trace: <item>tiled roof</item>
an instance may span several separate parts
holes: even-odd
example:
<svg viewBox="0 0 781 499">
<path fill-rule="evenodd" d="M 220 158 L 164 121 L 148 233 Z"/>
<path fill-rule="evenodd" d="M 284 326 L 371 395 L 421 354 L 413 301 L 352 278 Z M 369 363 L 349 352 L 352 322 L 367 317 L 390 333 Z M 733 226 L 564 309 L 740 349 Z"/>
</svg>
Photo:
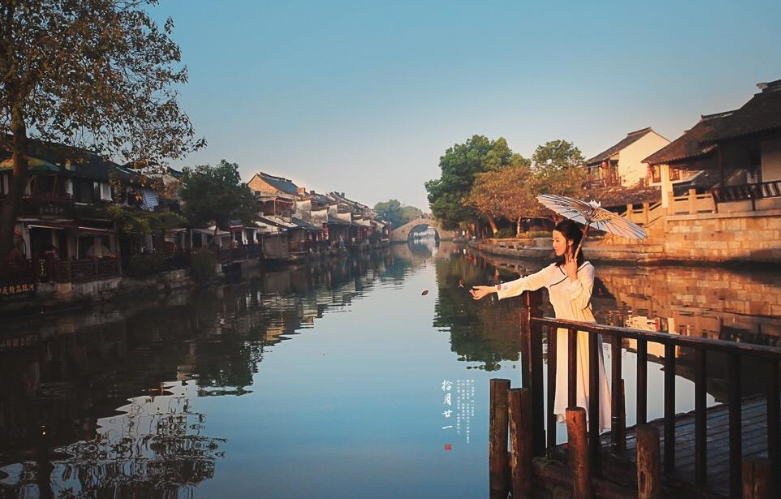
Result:
<svg viewBox="0 0 781 499">
<path fill-rule="evenodd" d="M 328 224 L 331 225 L 352 225 L 352 222 L 328 215 Z"/>
<path fill-rule="evenodd" d="M 781 128 L 781 79 L 773 82 L 757 84 L 761 91 L 753 96 L 748 102 L 735 112 L 731 118 L 717 131 L 707 138 L 703 142 L 712 143 L 722 140 L 739 137 L 769 130 Z"/>
<path fill-rule="evenodd" d="M 316 226 L 303 220 L 293 217 L 292 222 L 298 226 L 310 232 L 321 232 L 324 230 Z"/>
<path fill-rule="evenodd" d="M 639 204 L 645 202 L 652 203 L 661 200 L 661 189 L 657 186 L 639 186 L 623 187 L 619 186 L 591 189 L 587 193 L 589 197 L 599 201 L 603 207 L 624 207 L 628 204 Z"/>
<path fill-rule="evenodd" d="M 651 127 L 649 127 L 631 132 L 629 132 L 625 138 L 613 146 L 586 161 L 586 165 L 591 165 L 598 164 L 608 159 L 623 149 L 627 147 L 649 133 L 654 132 Z"/>
<path fill-rule="evenodd" d="M 666 164 L 707 154 L 715 148 L 711 145 L 703 145 L 704 141 L 715 135 L 733 115 L 735 111 L 730 111 L 721 113 L 703 116 L 696 125 L 672 142 L 641 161 L 650 165 Z"/>
<path fill-rule="evenodd" d="M 643 162 L 653 165 L 671 163 L 706 155 L 715 149 L 715 145 L 720 141 L 775 129 L 781 129 L 781 79 L 772 82 L 759 84 L 761 91 L 738 110 L 704 116 L 695 126 L 680 137 L 655 153 L 644 159 Z"/>
<path fill-rule="evenodd" d="M 87 178 L 102 181 L 114 179 L 127 183 L 135 183 L 134 172 L 116 163 L 106 160 L 101 156 L 87 150 L 50 142 L 34 139 L 30 139 L 28 143 L 28 152 L 29 156 L 47 161 L 64 169 L 66 164 L 70 163 L 73 167 L 70 173 L 76 177 Z"/>
<path fill-rule="evenodd" d="M 276 189 L 287 194 L 295 196 L 298 194 L 298 188 L 295 183 L 288 179 L 282 177 L 278 177 L 267 174 L 263 172 L 258 173 L 258 175 L 261 179 Z"/>
</svg>

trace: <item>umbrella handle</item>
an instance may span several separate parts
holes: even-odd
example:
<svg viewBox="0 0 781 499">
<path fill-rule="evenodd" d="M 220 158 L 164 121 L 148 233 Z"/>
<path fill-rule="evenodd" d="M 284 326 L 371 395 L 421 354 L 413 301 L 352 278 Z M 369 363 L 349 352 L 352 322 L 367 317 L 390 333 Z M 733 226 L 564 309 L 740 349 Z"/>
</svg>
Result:
<svg viewBox="0 0 781 499">
<path fill-rule="evenodd" d="M 574 253 L 574 258 L 577 263 L 578 252 L 579 253 L 581 249 L 582 244 L 585 240 L 590 226 L 589 223 L 586 223 L 583 233 L 583 236 L 576 249 Z"/>
</svg>

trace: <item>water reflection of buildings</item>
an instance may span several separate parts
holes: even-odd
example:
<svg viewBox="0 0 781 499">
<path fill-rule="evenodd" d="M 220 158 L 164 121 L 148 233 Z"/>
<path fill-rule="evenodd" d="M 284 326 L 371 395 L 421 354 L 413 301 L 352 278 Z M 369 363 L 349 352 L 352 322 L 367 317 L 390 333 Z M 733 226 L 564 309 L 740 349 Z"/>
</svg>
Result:
<svg viewBox="0 0 781 499">
<path fill-rule="evenodd" d="M 191 397 L 239 394 L 249 391 L 267 348 L 309 327 L 327 311 L 341 311 L 374 286 L 394 283 L 412 270 L 409 262 L 388 253 L 363 255 L 318 266 L 269 270 L 238 284 L 197 292 L 183 292 L 55 317 L 4 323 L 0 350 L 0 497 L 47 497 L 48 484 L 65 496 L 96 490 L 98 496 L 191 497 L 194 484 L 213 476 L 215 459 L 219 459 L 219 437 L 203 435 L 200 429 L 206 416 L 191 409 Z"/>
<path fill-rule="evenodd" d="M 605 324 L 731 341 L 746 342 L 781 347 L 781 285 L 778 273 L 734 270 L 724 268 L 664 266 L 642 267 L 611 265 L 603 263 L 597 265 L 597 274 L 592 302 L 597 321 Z M 708 357 L 708 390 L 719 402 L 727 399 L 727 361 L 726 356 L 715 354 Z M 545 262 L 490 257 L 486 260 L 497 267 L 508 278 L 513 278 L 518 273 L 525 275 L 541 268 Z M 764 385 L 757 382 L 766 376 L 762 366 L 743 365 L 743 394 L 753 394 Z M 675 354 L 677 359 L 676 373 L 685 378 L 694 380 L 693 350 L 676 348 Z M 664 358 L 664 347 L 656 343 L 648 343 L 649 359 L 659 362 Z M 630 351 L 636 352 L 636 341 L 628 340 L 624 346 Z M 486 265 L 483 257 L 471 256 L 476 266 Z"/>
</svg>

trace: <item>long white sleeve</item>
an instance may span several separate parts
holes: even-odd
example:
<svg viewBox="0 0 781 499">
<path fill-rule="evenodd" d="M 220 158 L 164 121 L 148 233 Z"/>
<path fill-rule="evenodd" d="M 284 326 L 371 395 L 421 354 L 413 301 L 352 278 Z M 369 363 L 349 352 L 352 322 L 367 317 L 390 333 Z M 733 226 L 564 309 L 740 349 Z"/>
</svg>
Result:
<svg viewBox="0 0 781 499">
<path fill-rule="evenodd" d="M 593 289 L 594 277 L 594 266 L 587 262 L 578 270 L 576 281 L 570 281 L 567 288 L 573 306 L 582 309 L 589 307 Z"/>
<path fill-rule="evenodd" d="M 544 287 L 548 281 L 548 274 L 553 266 L 553 264 L 537 272 L 506 283 L 501 284 L 498 288 L 497 295 L 500 300 L 506 298 L 518 296 L 528 290 L 532 291 Z"/>
</svg>

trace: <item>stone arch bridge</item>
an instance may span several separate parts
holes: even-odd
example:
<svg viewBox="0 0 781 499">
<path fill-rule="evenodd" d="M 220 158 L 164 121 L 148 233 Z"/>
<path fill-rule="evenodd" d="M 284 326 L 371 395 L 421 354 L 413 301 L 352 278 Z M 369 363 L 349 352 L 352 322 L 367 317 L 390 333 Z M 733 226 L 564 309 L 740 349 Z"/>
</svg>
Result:
<svg viewBox="0 0 781 499">
<path fill-rule="evenodd" d="M 422 218 L 411 221 L 393 230 L 390 238 L 391 242 L 408 242 L 410 234 L 416 227 L 427 226 L 434 228 L 437 232 L 440 240 L 448 240 L 452 239 L 451 235 L 451 231 L 445 231 L 437 220 Z"/>
</svg>

